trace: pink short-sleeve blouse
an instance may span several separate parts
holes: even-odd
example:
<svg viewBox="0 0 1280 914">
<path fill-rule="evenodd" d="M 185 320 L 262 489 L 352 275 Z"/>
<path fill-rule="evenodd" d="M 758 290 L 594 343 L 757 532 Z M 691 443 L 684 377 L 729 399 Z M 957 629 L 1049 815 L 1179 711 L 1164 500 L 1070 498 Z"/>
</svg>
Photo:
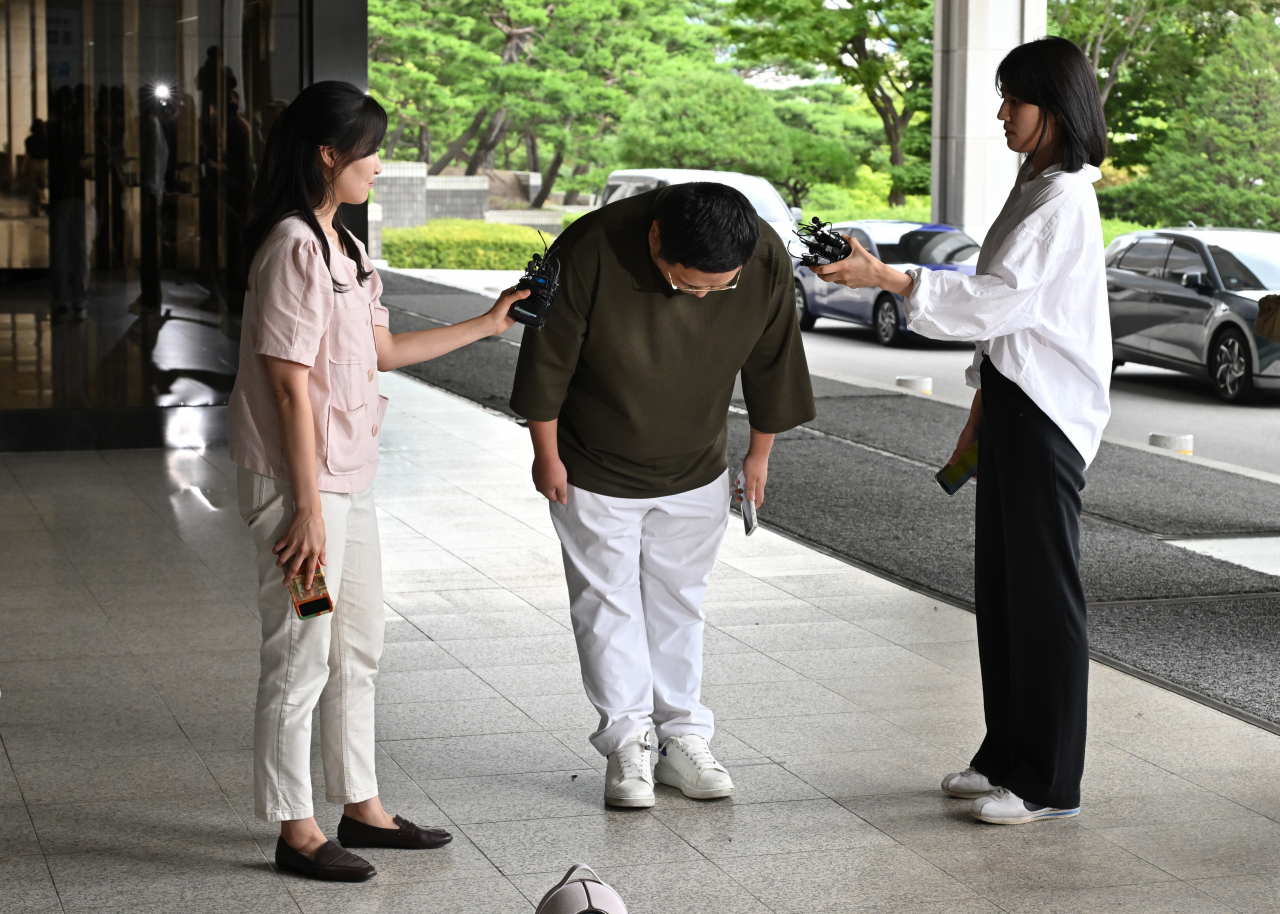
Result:
<svg viewBox="0 0 1280 914">
<path fill-rule="evenodd" d="M 388 326 L 388 313 L 380 302 L 382 285 L 376 270 L 363 287 L 356 282 L 356 264 L 330 243 L 331 272 L 326 266 L 317 237 L 300 218 L 282 220 L 261 245 L 250 268 L 241 333 L 239 369 L 228 407 L 228 436 L 232 461 L 263 476 L 288 480 L 278 409 L 267 368 L 268 355 L 310 366 L 309 389 L 315 427 L 316 465 L 320 491 L 347 493 L 362 491 L 373 482 L 378 460 L 379 430 L 388 400 L 379 394 L 374 326 Z M 335 280 L 348 291 L 334 291 Z"/>
</svg>

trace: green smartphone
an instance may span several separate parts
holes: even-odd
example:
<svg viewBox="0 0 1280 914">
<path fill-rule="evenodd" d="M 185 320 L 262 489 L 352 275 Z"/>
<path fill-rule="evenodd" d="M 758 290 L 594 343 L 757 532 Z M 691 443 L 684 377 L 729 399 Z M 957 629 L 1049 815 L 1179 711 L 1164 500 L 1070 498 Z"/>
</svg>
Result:
<svg viewBox="0 0 1280 914">
<path fill-rule="evenodd" d="M 978 442 L 974 442 L 960 457 L 956 462 L 945 465 L 935 476 L 940 485 L 948 495 L 953 495 L 971 478 L 978 472 Z"/>
</svg>

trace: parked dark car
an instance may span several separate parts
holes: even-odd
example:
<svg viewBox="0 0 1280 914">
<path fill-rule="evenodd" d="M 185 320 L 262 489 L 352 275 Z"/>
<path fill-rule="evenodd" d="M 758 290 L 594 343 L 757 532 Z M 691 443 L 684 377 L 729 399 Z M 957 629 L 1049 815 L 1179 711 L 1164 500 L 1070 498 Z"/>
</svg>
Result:
<svg viewBox="0 0 1280 914">
<path fill-rule="evenodd" d="M 949 225 L 885 220 L 863 220 L 833 224 L 833 228 L 856 239 L 873 255 L 885 262 L 903 268 L 918 265 L 937 270 L 953 270 L 973 275 L 979 248 L 978 243 L 958 229 Z M 880 343 L 887 346 L 899 345 L 908 334 L 901 296 L 876 288 L 854 290 L 822 281 L 794 256 L 796 308 L 802 329 L 811 330 L 818 316 L 871 327 Z M 792 245 L 793 253 L 803 250 Z"/>
<path fill-rule="evenodd" d="M 1280 389 L 1280 346 L 1253 333 L 1261 297 L 1280 290 L 1280 233 L 1243 229 L 1189 227 L 1137 232 L 1115 238 L 1106 253 L 1108 290 L 1115 365 L 1130 361 L 1172 369 L 1208 378 L 1221 398 L 1229 402 L 1247 402 L 1258 389 Z"/>
</svg>

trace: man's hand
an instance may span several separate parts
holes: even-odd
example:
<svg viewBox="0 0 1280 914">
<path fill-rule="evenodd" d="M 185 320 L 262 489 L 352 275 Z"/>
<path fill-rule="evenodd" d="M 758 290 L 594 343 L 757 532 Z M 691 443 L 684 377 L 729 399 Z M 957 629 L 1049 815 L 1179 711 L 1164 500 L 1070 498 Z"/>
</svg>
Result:
<svg viewBox="0 0 1280 914">
<path fill-rule="evenodd" d="M 823 280 L 853 288 L 879 287 L 903 295 L 909 295 L 914 283 L 910 276 L 884 264 L 873 256 L 853 237 L 842 235 L 852 248 L 851 256 L 832 264 L 811 267 L 812 272 Z"/>
<path fill-rule="evenodd" d="M 538 491 L 550 501 L 566 505 L 568 488 L 567 471 L 558 454 L 558 419 L 547 421 L 529 420 L 527 424 L 529 430 L 534 451 L 534 460 L 532 470 L 533 481 Z"/>
<path fill-rule="evenodd" d="M 532 471 L 533 481 L 538 491 L 550 501 L 559 503 L 563 505 L 567 503 L 567 470 L 558 456 L 535 456 Z"/>
<path fill-rule="evenodd" d="M 765 487 L 767 481 L 769 456 L 775 436 L 772 434 L 762 433 L 753 428 L 750 431 L 750 443 L 748 452 L 743 461 L 744 488 L 745 488 L 744 498 L 752 502 L 758 508 L 763 504 Z"/>
</svg>

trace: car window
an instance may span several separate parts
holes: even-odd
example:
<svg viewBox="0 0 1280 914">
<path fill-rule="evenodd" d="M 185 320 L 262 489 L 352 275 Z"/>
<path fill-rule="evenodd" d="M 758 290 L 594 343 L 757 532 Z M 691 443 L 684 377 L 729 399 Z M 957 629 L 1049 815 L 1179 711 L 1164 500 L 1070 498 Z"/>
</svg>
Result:
<svg viewBox="0 0 1280 914">
<path fill-rule="evenodd" d="M 1224 284 L 1225 288 L 1231 291 L 1259 291 L 1268 290 L 1269 286 L 1265 284 L 1233 253 L 1217 246 L 1210 246 L 1209 250 Z"/>
<path fill-rule="evenodd" d="M 621 182 L 610 182 L 606 186 L 602 201 L 602 205 L 631 197 L 658 188 L 658 181 L 623 181 Z"/>
<path fill-rule="evenodd" d="M 1120 269 L 1158 278 L 1162 275 L 1162 271 L 1171 245 L 1171 240 L 1166 238 L 1148 238 L 1139 241 L 1124 254 L 1119 265 Z"/>
<path fill-rule="evenodd" d="M 928 235 L 912 260 L 917 263 L 944 264 L 976 263 L 977 257 L 980 252 L 980 246 L 971 238 L 962 232 L 942 232 L 920 233 Z"/>
<path fill-rule="evenodd" d="M 1207 279 L 1209 272 L 1208 267 L 1200 253 L 1185 242 L 1175 241 L 1169 253 L 1164 270 L 1164 277 L 1175 283 L 1180 283 L 1184 275 L 1194 272 Z"/>
<path fill-rule="evenodd" d="M 855 239 L 866 249 L 870 251 L 875 251 L 870 238 L 865 231 L 857 228 L 851 228 L 840 229 L 841 233 L 849 236 Z"/>
</svg>

